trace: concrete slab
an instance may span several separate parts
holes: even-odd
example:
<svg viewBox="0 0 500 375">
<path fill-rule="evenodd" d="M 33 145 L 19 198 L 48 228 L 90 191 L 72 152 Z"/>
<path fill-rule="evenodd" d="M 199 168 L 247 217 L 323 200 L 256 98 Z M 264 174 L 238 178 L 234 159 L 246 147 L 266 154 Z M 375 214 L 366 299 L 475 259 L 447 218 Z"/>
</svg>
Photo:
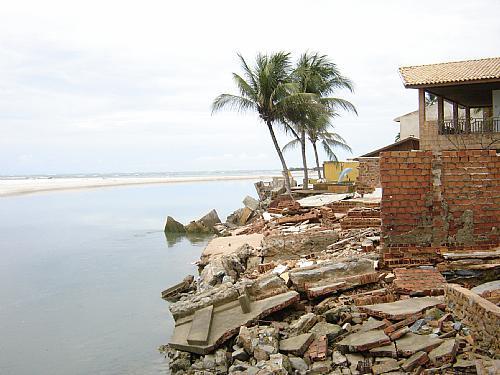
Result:
<svg viewBox="0 0 500 375">
<path fill-rule="evenodd" d="M 305 352 L 314 339 L 314 334 L 310 333 L 303 334 L 279 341 L 279 348 L 280 352 L 286 353 L 290 353 L 298 356 L 302 356 Z"/>
<path fill-rule="evenodd" d="M 337 347 L 341 350 L 345 352 L 347 351 L 352 352 L 365 351 L 369 349 L 386 345 L 390 343 L 389 337 L 381 330 L 372 330 L 374 331 L 361 332 L 357 332 L 349 335 L 338 343 L 337 342 Z"/>
<path fill-rule="evenodd" d="M 385 303 L 361 306 L 359 306 L 359 310 L 373 316 L 393 320 L 403 320 L 414 314 L 421 312 L 426 309 L 432 307 L 443 304 L 444 303 L 442 298 L 434 297 L 423 297 L 419 298 L 412 298 L 389 303 Z"/>
<path fill-rule="evenodd" d="M 210 257 L 223 255 L 232 253 L 245 244 L 247 244 L 255 248 L 260 247 L 264 235 L 256 233 L 254 234 L 243 235 L 224 237 L 218 237 L 211 240 L 207 245 L 203 251 L 201 257 Z"/>
<path fill-rule="evenodd" d="M 443 342 L 443 343 L 434 349 L 429 353 L 429 358 L 431 362 L 432 362 L 434 366 L 441 366 L 447 363 L 452 362 L 456 354 L 458 347 L 458 341 L 454 339 L 450 339 Z"/>
<path fill-rule="evenodd" d="M 327 322 L 321 321 L 316 324 L 313 328 L 311 328 L 309 332 L 314 334 L 317 337 L 322 336 L 326 336 L 328 340 L 330 343 L 342 332 L 342 328 L 338 325 L 336 324 L 332 324 Z"/>
<path fill-rule="evenodd" d="M 375 318 L 371 317 L 369 319 L 362 324 L 360 328 L 360 332 L 365 332 L 373 330 L 380 329 L 384 328 L 386 326 L 386 322 L 385 322 L 381 320 L 373 319 Z"/>
<path fill-rule="evenodd" d="M 211 305 L 196 311 L 193 316 L 191 327 L 187 339 L 188 343 L 192 345 L 206 345 L 207 343 L 212 321 L 213 309 L 213 305 Z"/>
<path fill-rule="evenodd" d="M 342 200 L 349 196 L 348 194 L 321 194 L 317 195 L 312 195 L 298 200 L 301 207 L 320 207 L 328 204 L 334 202 Z"/>
<path fill-rule="evenodd" d="M 389 356 L 394 358 L 401 357 L 409 357 L 419 351 L 430 352 L 430 351 L 443 343 L 443 339 L 436 338 L 429 335 L 421 335 L 410 333 L 395 341 L 395 345 L 393 344 L 377 347 L 370 350 L 370 354 L 377 356 Z"/>
<path fill-rule="evenodd" d="M 251 312 L 243 314 L 241 310 L 240 304 L 237 300 L 215 307 L 212 314 L 212 325 L 208 335 L 207 344 L 201 345 L 191 345 L 187 340 L 194 318 L 194 314 L 180 318 L 176 322 L 175 328 L 169 344 L 172 348 L 202 355 L 210 353 L 224 342 L 238 333 L 241 326 L 247 325 L 272 313 L 280 310 L 298 301 L 300 295 L 294 291 L 290 291 L 258 301 L 254 301 L 250 303 Z"/>
</svg>

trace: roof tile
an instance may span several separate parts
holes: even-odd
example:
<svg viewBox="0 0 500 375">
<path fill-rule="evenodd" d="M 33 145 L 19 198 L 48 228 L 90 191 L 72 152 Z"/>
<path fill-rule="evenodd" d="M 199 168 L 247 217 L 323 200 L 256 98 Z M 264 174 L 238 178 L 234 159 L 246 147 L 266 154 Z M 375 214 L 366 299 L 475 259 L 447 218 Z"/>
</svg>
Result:
<svg viewBox="0 0 500 375">
<path fill-rule="evenodd" d="M 399 70 L 404 82 L 405 86 L 431 85 L 458 82 L 463 82 L 490 79 L 500 79 L 500 57 L 482 59 L 426 65 L 417 66 L 401 67 Z"/>
</svg>

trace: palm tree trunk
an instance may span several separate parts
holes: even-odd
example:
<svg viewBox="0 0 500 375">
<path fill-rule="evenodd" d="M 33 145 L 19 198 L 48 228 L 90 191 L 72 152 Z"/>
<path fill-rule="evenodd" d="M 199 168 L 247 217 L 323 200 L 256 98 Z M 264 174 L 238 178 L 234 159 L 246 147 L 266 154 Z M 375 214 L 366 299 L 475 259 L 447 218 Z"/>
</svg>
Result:
<svg viewBox="0 0 500 375">
<path fill-rule="evenodd" d="M 318 173 L 318 178 L 321 179 L 321 171 L 319 163 L 318 150 L 317 152 L 316 142 L 312 142 L 313 147 L 315 155 L 317 171 Z"/>
<path fill-rule="evenodd" d="M 306 156 L 306 138 L 305 131 L 304 128 L 301 132 L 301 137 L 300 141 L 301 145 L 301 149 L 303 165 L 304 175 L 303 185 L 303 189 L 308 189 L 308 170 Z"/>
<path fill-rule="evenodd" d="M 274 131 L 272 127 L 272 123 L 268 120 L 266 123 L 268 127 L 273 143 L 280 159 L 282 165 L 284 178 L 285 180 L 285 184 L 286 190 L 288 194 L 291 194 L 291 187 L 289 175 L 289 172 L 282 152 L 277 141 Z"/>
</svg>

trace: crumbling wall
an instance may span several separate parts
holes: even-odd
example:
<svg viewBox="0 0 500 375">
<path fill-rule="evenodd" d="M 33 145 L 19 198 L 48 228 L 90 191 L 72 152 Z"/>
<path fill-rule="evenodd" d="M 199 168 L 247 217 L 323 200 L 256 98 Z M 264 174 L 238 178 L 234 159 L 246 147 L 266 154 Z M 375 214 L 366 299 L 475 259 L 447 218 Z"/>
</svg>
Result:
<svg viewBox="0 0 500 375">
<path fill-rule="evenodd" d="M 361 194 L 365 194 L 373 192 L 376 188 L 381 186 L 380 176 L 379 157 L 358 157 L 359 165 L 359 175 L 357 181 L 356 188 L 357 192 Z"/>
<path fill-rule="evenodd" d="M 496 353 L 500 352 L 500 308 L 489 301 L 483 298 L 471 291 L 455 284 L 445 284 L 445 298 L 448 305 L 457 316 L 460 319 L 471 329 L 475 342 L 485 350 L 492 351 Z"/>
<path fill-rule="evenodd" d="M 381 153 L 380 167 L 383 192 L 381 206 L 383 257 L 384 263 L 389 266 L 420 264 L 431 264 L 437 261 L 442 250 L 451 251 L 490 249 L 499 245 L 500 221 L 500 157 L 494 150 L 463 150 L 459 151 L 445 151 L 441 153 L 428 151 L 386 152 Z"/>
</svg>

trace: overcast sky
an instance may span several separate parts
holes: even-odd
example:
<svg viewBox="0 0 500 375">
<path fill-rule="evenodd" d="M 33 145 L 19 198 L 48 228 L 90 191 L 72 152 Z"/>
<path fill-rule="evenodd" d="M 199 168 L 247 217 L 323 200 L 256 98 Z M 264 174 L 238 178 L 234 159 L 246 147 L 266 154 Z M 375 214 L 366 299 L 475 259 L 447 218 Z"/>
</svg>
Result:
<svg viewBox="0 0 500 375">
<path fill-rule="evenodd" d="M 0 13 L 0 175 L 81 172 L 135 172 L 201 170 L 274 169 L 280 166 L 266 128 L 256 116 L 225 113 L 210 116 L 210 105 L 215 96 L 223 92 L 234 92 L 231 71 L 239 72 L 238 51 L 251 61 L 258 52 L 289 51 L 296 55 L 307 50 L 327 54 L 355 84 L 355 94 L 337 93 L 355 103 L 359 117 L 347 114 L 335 120 L 336 129 L 353 148 L 353 155 L 338 152 L 342 158 L 353 157 L 391 143 L 399 129 L 393 118 L 417 109 L 417 92 L 404 88 L 397 70 L 400 66 L 500 56 L 500 1 L 331 1 L 237 1 L 125 1 L 17 0 L 3 2 Z M 295 152 L 285 155 L 291 167 L 301 163 Z"/>
</svg>

